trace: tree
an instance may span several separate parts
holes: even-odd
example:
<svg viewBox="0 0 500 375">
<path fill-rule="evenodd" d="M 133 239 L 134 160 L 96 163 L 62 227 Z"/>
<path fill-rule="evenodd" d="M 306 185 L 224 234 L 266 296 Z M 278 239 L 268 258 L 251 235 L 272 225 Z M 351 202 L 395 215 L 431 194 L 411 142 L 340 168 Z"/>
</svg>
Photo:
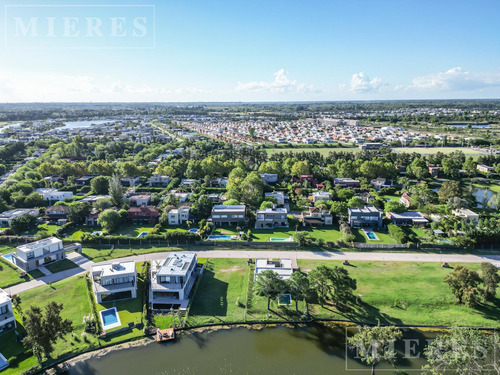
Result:
<svg viewBox="0 0 500 375">
<path fill-rule="evenodd" d="M 473 374 L 490 373 L 492 362 L 499 362 L 494 360 L 497 348 L 495 342 L 496 334 L 487 334 L 476 329 L 464 327 L 452 327 L 449 332 L 438 334 L 434 340 L 423 350 L 428 363 L 422 369 L 433 374 L 453 373 L 460 374 Z"/>
<path fill-rule="evenodd" d="M 14 233 L 19 234 L 20 234 L 32 228 L 36 227 L 37 223 L 37 220 L 35 216 L 28 214 L 26 214 L 19 217 L 15 218 L 11 221 L 11 226 L 10 226 Z"/>
<path fill-rule="evenodd" d="M 290 174 L 295 177 L 299 177 L 301 175 L 306 175 L 310 173 L 310 169 L 309 165 L 307 161 L 296 161 L 291 168 L 291 172 Z"/>
<path fill-rule="evenodd" d="M 446 202 L 450 199 L 456 197 L 461 197 L 462 195 L 460 185 L 458 181 L 445 181 L 441 186 L 438 191 L 438 196 L 440 201 L 442 202 Z"/>
<path fill-rule="evenodd" d="M 385 361 L 393 362 L 396 355 L 394 351 L 394 342 L 402 337 L 402 331 L 396 327 L 392 326 L 381 327 L 381 326 L 372 327 L 364 326 L 354 335 L 348 338 L 348 343 L 351 348 L 356 349 L 360 357 L 361 361 L 371 366 L 373 375 L 376 367 L 380 362 Z"/>
<path fill-rule="evenodd" d="M 140 170 L 138 166 L 134 163 L 130 161 L 126 161 L 120 165 L 120 170 L 123 176 L 128 177 L 132 177 L 140 175 Z"/>
<path fill-rule="evenodd" d="M 53 346 L 59 338 L 63 338 L 67 334 L 72 331 L 72 322 L 67 319 L 63 320 L 60 314 L 63 308 L 63 304 L 58 304 L 52 301 L 45 307 L 44 315 L 39 307 L 33 306 L 25 313 L 24 327 L 26 331 L 26 336 L 23 340 L 23 344 L 31 348 L 41 367 L 42 365 L 42 353 L 48 359 L 53 350 Z"/>
<path fill-rule="evenodd" d="M 98 218 L 97 223 L 110 233 L 114 231 L 121 224 L 122 220 L 122 219 L 119 213 L 115 210 L 111 209 L 107 209 L 100 214 Z"/>
<path fill-rule="evenodd" d="M 196 202 L 195 201 L 191 207 L 191 213 L 199 220 L 206 218 L 210 216 L 212 210 L 213 204 L 212 200 L 207 196 L 205 195 L 201 195 Z"/>
<path fill-rule="evenodd" d="M 258 206 L 262 200 L 264 185 L 262 180 L 257 172 L 250 172 L 241 183 L 241 199 L 247 203 L 253 206 Z"/>
<path fill-rule="evenodd" d="M 481 265 L 481 271 L 482 279 L 484 287 L 484 298 L 486 301 L 490 301 L 494 299 L 496 295 L 496 291 L 500 280 L 500 276 L 498 272 L 498 268 L 492 264 L 488 262 L 482 262 Z"/>
<path fill-rule="evenodd" d="M 269 201 L 263 201 L 260 206 L 260 209 L 263 210 L 268 208 L 272 208 L 274 204 L 273 202 Z"/>
<path fill-rule="evenodd" d="M 429 177 L 429 172 L 426 161 L 422 158 L 415 158 L 408 167 L 407 170 L 409 173 L 418 179 L 421 180 L 426 178 Z"/>
<path fill-rule="evenodd" d="M 102 160 L 96 160 L 89 165 L 89 172 L 97 175 L 106 176 L 112 176 L 114 172 L 114 167 L 107 162 Z"/>
<path fill-rule="evenodd" d="M 92 179 L 90 185 L 93 193 L 98 195 L 102 195 L 107 193 L 109 189 L 109 177 L 105 176 L 97 176 Z"/>
<path fill-rule="evenodd" d="M 365 203 L 362 198 L 358 197 L 359 196 L 355 196 L 351 198 L 347 203 L 348 208 L 363 208 L 365 205 Z"/>
<path fill-rule="evenodd" d="M 462 166 L 462 170 L 463 168 L 469 176 L 471 176 L 476 173 L 477 169 L 477 164 L 472 157 L 468 157 L 465 161 Z"/>
<path fill-rule="evenodd" d="M 68 216 L 69 221 L 70 221 L 76 224 L 82 224 L 84 223 L 86 218 L 91 212 L 92 207 L 90 203 L 86 202 L 82 203 L 80 203 L 72 205 L 69 209 Z"/>
<path fill-rule="evenodd" d="M 319 301 L 322 307 L 330 294 L 332 287 L 332 269 L 323 265 L 321 265 L 309 272 L 308 276 L 310 284 L 313 290 L 315 290 L 318 296 Z"/>
<path fill-rule="evenodd" d="M 298 300 L 305 300 L 308 296 L 310 292 L 310 285 L 309 280 L 307 276 L 301 272 L 296 271 L 292 273 L 291 277 L 286 281 L 289 291 L 295 301 L 296 309 L 298 312 Z"/>
<path fill-rule="evenodd" d="M 331 269 L 330 275 L 332 286 L 332 291 L 331 295 L 336 305 L 338 305 L 339 301 L 351 301 L 353 298 L 353 291 L 357 289 L 357 284 L 356 280 L 350 277 L 348 272 L 345 268 L 336 266 Z"/>
<path fill-rule="evenodd" d="M 391 199 L 391 201 L 387 201 L 384 208 L 386 212 L 388 212 L 401 213 L 406 211 L 406 207 L 402 204 L 396 201 L 392 201 Z"/>
<path fill-rule="evenodd" d="M 442 169 L 445 174 L 453 178 L 455 178 L 459 177 L 459 171 L 461 166 L 461 162 L 460 161 L 453 158 L 448 158 L 446 157 L 442 159 Z"/>
<path fill-rule="evenodd" d="M 24 206 L 27 207 L 37 207 L 44 206 L 45 202 L 43 198 L 39 193 L 33 192 L 28 195 L 24 200 Z"/>
<path fill-rule="evenodd" d="M 118 175 L 113 175 L 109 182 L 109 194 L 111 197 L 115 205 L 119 205 L 122 203 L 123 197 L 123 188 L 121 184 L 121 181 Z"/>
<path fill-rule="evenodd" d="M 331 212 L 338 216 L 342 217 L 347 215 L 348 209 L 348 207 L 346 203 L 345 202 L 333 201 L 330 208 Z"/>
<path fill-rule="evenodd" d="M 270 299 L 275 298 L 286 289 L 285 283 L 277 273 L 272 270 L 265 270 L 257 275 L 257 278 L 255 282 L 255 289 L 257 294 L 266 297 L 268 300 L 267 307 L 270 311 Z"/>
<path fill-rule="evenodd" d="M 477 302 L 479 291 L 478 286 L 481 281 L 478 273 L 458 264 L 453 271 L 444 278 L 444 282 L 448 284 L 456 298 L 459 304 L 464 304 L 472 308 Z"/>
</svg>

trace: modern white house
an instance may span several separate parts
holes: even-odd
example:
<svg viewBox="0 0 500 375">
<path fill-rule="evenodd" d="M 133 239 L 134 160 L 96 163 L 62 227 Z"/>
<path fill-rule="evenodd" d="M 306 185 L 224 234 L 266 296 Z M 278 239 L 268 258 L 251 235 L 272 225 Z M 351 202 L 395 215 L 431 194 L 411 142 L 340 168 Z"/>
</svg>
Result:
<svg viewBox="0 0 500 375">
<path fill-rule="evenodd" d="M 259 258 L 261 259 L 256 259 L 255 264 L 255 268 L 254 279 L 256 280 L 258 275 L 263 272 L 267 270 L 271 270 L 275 272 L 284 280 L 289 279 L 293 272 L 292 262 L 291 259 L 281 259 L 275 260 L 269 259 L 265 259 Z"/>
<path fill-rule="evenodd" d="M 332 194 L 326 191 L 316 191 L 318 192 L 313 192 L 311 196 L 309 198 L 312 202 L 325 201 L 331 200 L 332 198 Z"/>
<path fill-rule="evenodd" d="M 148 186 L 153 187 L 167 187 L 170 182 L 170 177 L 165 175 L 157 174 L 153 174 L 149 179 L 147 182 Z"/>
<path fill-rule="evenodd" d="M 270 208 L 260 209 L 256 211 L 256 217 L 255 228 L 264 228 L 268 229 L 277 228 L 287 228 L 289 225 L 287 216 L 288 212 L 285 208 L 274 208 Z"/>
<path fill-rule="evenodd" d="M 190 196 L 194 194 L 191 192 L 181 192 L 177 190 L 171 190 L 170 192 L 169 190 L 169 195 L 174 195 L 179 202 L 181 203 L 185 202 L 188 198 Z"/>
<path fill-rule="evenodd" d="M 44 200 L 51 201 L 51 202 L 58 201 L 63 201 L 66 199 L 73 199 L 73 193 L 70 191 L 58 191 L 57 189 L 53 188 L 39 188 L 35 190 L 35 191 L 42 196 Z"/>
<path fill-rule="evenodd" d="M 272 191 L 274 192 L 269 192 L 265 193 L 265 197 L 272 197 L 276 198 L 278 207 L 279 206 L 283 206 L 285 203 L 285 201 L 289 199 L 288 195 L 281 191 Z"/>
<path fill-rule="evenodd" d="M 3 227 L 10 227 L 11 224 L 14 219 L 22 216 L 28 214 L 36 217 L 39 215 L 40 211 L 37 209 L 24 209 L 18 208 L 20 209 L 15 209 L 6 211 L 0 214 L 0 228 Z"/>
<path fill-rule="evenodd" d="M 182 206 L 178 208 L 170 210 L 168 213 L 168 221 L 169 225 L 180 225 L 189 220 L 190 211 L 190 207 L 188 206 Z"/>
<path fill-rule="evenodd" d="M 12 302 L 10 297 L 4 290 L 0 289 L 0 332 L 6 329 L 15 328 L 16 326 L 16 321 L 13 313 Z"/>
<path fill-rule="evenodd" d="M 131 261 L 126 262 L 116 262 L 100 265 L 93 266 L 91 270 L 92 286 L 97 303 L 101 303 L 123 299 L 136 298 L 137 294 L 137 274 L 135 262 Z"/>
<path fill-rule="evenodd" d="M 21 245 L 16 248 L 16 253 L 11 256 L 14 264 L 25 271 L 30 271 L 42 265 L 55 261 L 61 260 L 66 258 L 65 249 L 62 240 L 54 237 L 50 237 L 37 241 Z"/>
<path fill-rule="evenodd" d="M 170 253 L 165 260 L 151 260 L 151 267 L 150 303 L 153 310 L 186 309 L 189 302 L 189 296 L 194 283 L 198 274 L 197 257 L 195 253 Z"/>
<path fill-rule="evenodd" d="M 479 221 L 479 214 L 476 213 L 468 209 L 463 208 L 455 210 L 452 210 L 453 215 L 457 216 L 458 217 L 462 220 L 468 222 L 473 223 L 477 225 Z"/>
</svg>

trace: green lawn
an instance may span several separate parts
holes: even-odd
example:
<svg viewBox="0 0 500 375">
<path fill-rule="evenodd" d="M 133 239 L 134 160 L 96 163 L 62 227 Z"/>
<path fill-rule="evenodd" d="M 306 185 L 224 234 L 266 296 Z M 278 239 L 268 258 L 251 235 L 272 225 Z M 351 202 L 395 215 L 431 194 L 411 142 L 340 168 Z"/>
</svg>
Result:
<svg viewBox="0 0 500 375">
<path fill-rule="evenodd" d="M 362 229 L 358 229 L 354 228 L 353 227 L 352 232 L 355 236 L 355 242 L 381 244 L 393 244 L 397 243 L 388 233 L 387 231 L 381 230 L 371 230 L 377 235 L 378 239 L 379 240 L 369 240 L 364 233 Z"/>
<path fill-rule="evenodd" d="M 55 273 L 63 271 L 70 269 L 76 268 L 79 266 L 67 258 L 59 261 L 51 263 L 45 266 L 51 273 Z"/>
<path fill-rule="evenodd" d="M 30 271 L 25 277 L 21 278 L 20 275 L 22 271 L 18 268 L 0 256 L 0 288 L 7 288 L 14 285 L 19 284 L 23 282 L 31 280 L 35 278 L 43 277 L 44 275 L 41 271 L 37 270 Z"/>
<path fill-rule="evenodd" d="M 116 230 L 111 234 L 115 235 L 119 235 L 133 237 L 137 237 L 140 233 L 145 232 L 149 233 L 153 230 L 154 226 L 155 225 L 145 225 L 141 226 L 129 225 L 122 225 Z"/>
<path fill-rule="evenodd" d="M 95 262 L 101 262 L 107 260 L 142 254 L 159 252 L 182 251 L 187 250 L 176 247 L 138 245 L 124 246 L 119 248 L 111 245 L 105 245 L 99 246 L 97 245 L 93 247 L 84 247 L 82 250 L 85 256 Z"/>
<path fill-rule="evenodd" d="M 356 262 L 347 270 L 356 279 L 358 288 L 355 292 L 358 301 L 345 308 L 339 310 L 332 304 L 328 304 L 323 307 L 315 303 L 308 304 L 312 316 L 316 318 L 329 318 L 412 325 L 451 325 L 455 324 L 488 327 L 500 327 L 500 299 L 496 299 L 493 303 L 483 304 L 476 309 L 456 305 L 454 296 L 442 279 L 452 270 L 440 267 L 439 263 L 381 262 Z M 274 300 L 271 305 L 271 311 L 267 311 L 267 299 L 251 293 L 250 306 L 245 309 L 249 273 L 253 273 L 253 269 L 247 265 L 245 260 L 231 259 L 211 259 L 194 298 L 187 321 L 188 325 L 261 320 L 277 320 L 300 318 L 305 310 L 303 303 L 299 303 L 299 311 L 295 312 L 295 304 L 289 307 L 279 307 Z M 341 266 L 341 261 L 312 261 L 298 260 L 302 271 L 307 272 L 319 265 Z M 480 269 L 480 264 L 466 264 L 470 269 Z"/>
</svg>

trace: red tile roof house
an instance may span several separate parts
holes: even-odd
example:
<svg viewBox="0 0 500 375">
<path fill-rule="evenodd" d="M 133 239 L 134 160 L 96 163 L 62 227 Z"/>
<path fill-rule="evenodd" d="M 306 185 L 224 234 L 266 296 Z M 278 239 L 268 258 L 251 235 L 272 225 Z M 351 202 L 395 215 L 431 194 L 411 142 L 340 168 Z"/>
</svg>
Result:
<svg viewBox="0 0 500 375">
<path fill-rule="evenodd" d="M 156 207 L 152 206 L 141 206 L 139 207 L 131 207 L 127 212 L 128 221 L 129 219 L 135 224 L 156 224 L 160 215 L 159 211 Z"/>
</svg>

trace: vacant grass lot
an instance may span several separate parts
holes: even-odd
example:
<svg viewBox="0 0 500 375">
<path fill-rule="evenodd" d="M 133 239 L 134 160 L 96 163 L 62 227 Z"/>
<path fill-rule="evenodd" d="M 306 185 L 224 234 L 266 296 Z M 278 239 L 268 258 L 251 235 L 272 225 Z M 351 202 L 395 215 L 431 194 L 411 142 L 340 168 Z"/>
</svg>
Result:
<svg viewBox="0 0 500 375">
<path fill-rule="evenodd" d="M 110 245 L 100 245 L 102 246 L 84 247 L 82 250 L 85 256 L 95 262 L 101 262 L 107 260 L 142 254 L 160 252 L 181 251 L 185 251 L 189 249 L 183 249 L 176 247 L 157 246 L 139 245 L 135 245 L 119 247 L 120 248 Z"/>
<path fill-rule="evenodd" d="M 78 265 L 68 259 L 64 259 L 53 263 L 51 263 L 45 266 L 51 273 L 55 273 L 60 272 L 78 267 Z"/>
<path fill-rule="evenodd" d="M 372 322 L 415 325 L 443 325 L 447 326 L 455 324 L 485 327 L 499 327 L 500 309 L 500 300 L 496 299 L 493 303 L 483 304 L 475 309 L 457 305 L 454 297 L 443 279 L 451 270 L 440 267 L 440 263 L 380 262 L 357 262 L 348 268 L 350 273 L 357 281 L 358 289 L 354 292 L 359 301 L 339 310 L 332 303 L 323 307 L 315 303 L 308 303 L 312 317 L 357 320 Z M 198 289 L 189 314 L 188 325 L 261 320 L 280 320 L 300 318 L 305 310 L 303 303 L 299 303 L 299 311 L 295 312 L 295 304 L 289 307 L 278 307 L 275 300 L 271 305 L 271 311 L 267 311 L 267 299 L 251 293 L 250 306 L 245 310 L 246 292 L 251 269 L 244 260 L 232 259 L 212 259 Z M 319 265 L 341 266 L 341 262 L 333 261 L 312 261 L 298 260 L 301 270 L 307 272 Z M 472 269 L 480 269 L 480 264 L 465 264 Z"/>
</svg>

